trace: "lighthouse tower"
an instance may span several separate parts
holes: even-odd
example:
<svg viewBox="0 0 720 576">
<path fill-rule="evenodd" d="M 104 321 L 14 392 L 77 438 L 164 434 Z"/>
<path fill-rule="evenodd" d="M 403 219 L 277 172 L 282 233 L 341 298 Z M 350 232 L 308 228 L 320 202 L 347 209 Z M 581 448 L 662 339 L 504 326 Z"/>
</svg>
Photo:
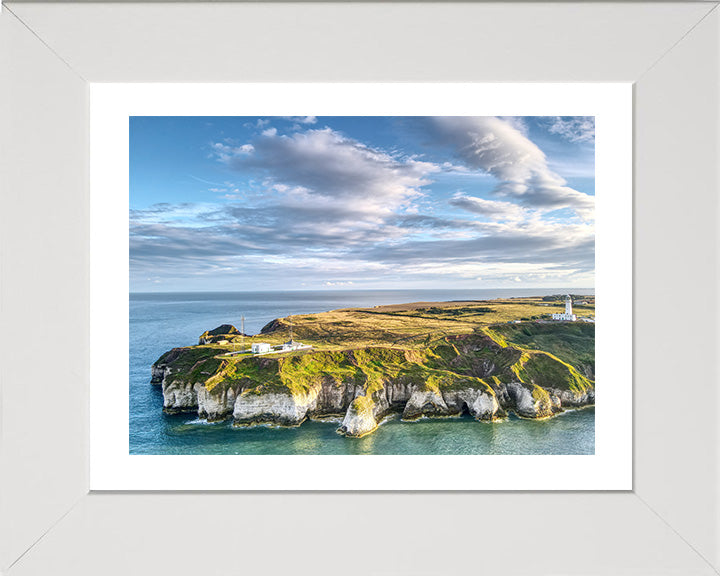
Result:
<svg viewBox="0 0 720 576">
<path fill-rule="evenodd" d="M 556 313 L 552 314 L 553 320 L 564 321 L 576 321 L 577 319 L 576 315 L 572 311 L 572 299 L 570 295 L 566 295 L 565 304 L 565 313 Z"/>
</svg>

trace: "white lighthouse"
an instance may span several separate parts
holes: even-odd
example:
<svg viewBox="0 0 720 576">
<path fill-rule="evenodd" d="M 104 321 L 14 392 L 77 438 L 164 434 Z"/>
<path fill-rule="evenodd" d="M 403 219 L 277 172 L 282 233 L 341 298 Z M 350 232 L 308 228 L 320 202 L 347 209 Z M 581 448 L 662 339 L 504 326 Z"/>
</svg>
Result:
<svg viewBox="0 0 720 576">
<path fill-rule="evenodd" d="M 556 313 L 552 314 L 553 320 L 566 321 L 576 321 L 577 317 L 572 311 L 572 298 L 568 293 L 565 300 L 565 313 Z"/>
</svg>

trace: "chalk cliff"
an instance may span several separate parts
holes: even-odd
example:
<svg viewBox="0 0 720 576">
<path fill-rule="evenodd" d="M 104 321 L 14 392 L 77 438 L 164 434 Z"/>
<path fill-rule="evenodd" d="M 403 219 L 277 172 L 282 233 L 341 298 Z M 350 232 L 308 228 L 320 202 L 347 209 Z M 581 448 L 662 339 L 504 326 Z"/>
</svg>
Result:
<svg viewBox="0 0 720 576">
<path fill-rule="evenodd" d="M 307 419 L 325 419 L 332 416 L 342 420 L 338 431 L 348 436 L 359 437 L 373 432 L 387 415 L 394 413 L 409 421 L 422 417 L 446 417 L 467 414 L 478 420 L 488 421 L 505 418 L 510 411 L 526 419 L 551 417 L 569 407 L 575 408 L 594 404 L 594 383 L 587 374 L 593 375 L 594 366 L 574 366 L 549 352 L 513 345 L 491 330 L 479 329 L 471 333 L 438 337 L 422 345 L 372 345 L 348 348 L 316 349 L 286 354 L 255 356 L 249 354 L 231 355 L 217 343 L 238 334 L 232 326 L 224 326 L 228 336 L 211 330 L 203 338 L 212 337 L 212 344 L 173 349 L 162 356 L 152 367 L 152 383 L 162 386 L 165 412 L 192 412 L 211 421 L 232 418 L 235 424 L 243 426 L 262 425 L 297 426 Z M 543 328 L 543 342 L 551 342 L 552 330 L 561 331 L 557 328 Z M 282 327 L 278 320 L 266 327 L 266 333 Z M 594 331 L 583 328 L 594 340 Z"/>
</svg>

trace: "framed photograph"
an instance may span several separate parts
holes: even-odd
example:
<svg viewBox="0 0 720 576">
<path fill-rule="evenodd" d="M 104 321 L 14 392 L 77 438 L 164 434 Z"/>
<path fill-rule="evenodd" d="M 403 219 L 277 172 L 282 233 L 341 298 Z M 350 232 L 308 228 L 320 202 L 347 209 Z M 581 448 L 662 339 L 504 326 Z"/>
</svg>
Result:
<svg viewBox="0 0 720 576">
<path fill-rule="evenodd" d="M 104 85 L 92 87 L 91 101 L 91 205 L 91 335 L 91 423 L 91 489 L 629 489 L 631 485 L 631 167 L 631 85 L 366 85 Z M 104 366 L 125 349 L 129 375 L 108 377 Z M 596 372 L 614 375 L 596 416 Z M 595 296 L 612 329 L 599 329 L 596 355 Z M 445 456 L 453 459 L 453 473 L 442 473 Z M 197 455 L 204 456 L 203 474 L 195 477 Z M 492 461 L 492 478 L 478 473 Z M 130 326 L 105 334 L 102 326 Z"/>
<path fill-rule="evenodd" d="M 203 552 L 168 555 L 198 522 L 208 523 L 215 550 L 242 549 L 242 569 L 259 573 L 325 573 L 434 574 L 465 569 L 475 561 L 460 555 L 417 553 L 429 530 L 437 550 L 484 550 L 482 568 L 501 572 L 551 574 L 715 574 L 720 566 L 716 349 L 717 249 L 719 18 L 715 3 L 609 4 L 257 4 L 55 4 L 12 2 L 0 14 L 2 93 L 0 251 L 2 311 L 2 476 L 0 570 L 10 575 L 232 571 L 234 559 L 209 564 Z M 367 534 L 389 544 L 348 563 L 347 540 Z M 309 550 L 297 533 L 323 535 L 324 560 L 297 564 Z M 192 539 L 202 551 L 208 528 Z"/>
</svg>

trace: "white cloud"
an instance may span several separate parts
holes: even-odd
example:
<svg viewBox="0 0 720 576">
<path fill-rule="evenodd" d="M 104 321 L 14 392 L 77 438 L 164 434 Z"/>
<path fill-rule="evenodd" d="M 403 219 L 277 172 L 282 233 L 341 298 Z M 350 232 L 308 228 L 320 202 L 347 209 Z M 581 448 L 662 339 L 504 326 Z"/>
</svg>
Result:
<svg viewBox="0 0 720 576">
<path fill-rule="evenodd" d="M 543 210 L 555 210 L 561 208 L 570 208 L 583 218 L 591 221 L 594 217 L 594 198 L 566 186 L 566 181 L 548 167 L 548 161 L 543 151 L 514 125 L 505 120 L 494 117 L 437 117 L 429 120 L 429 129 L 440 145 L 451 146 L 455 153 L 468 167 L 490 173 L 499 181 L 495 189 L 496 194 L 516 199 L 525 205 Z"/>
<path fill-rule="evenodd" d="M 317 118 L 314 116 L 291 116 L 285 118 L 288 120 L 300 124 L 304 124 L 308 125 L 317 123 Z"/>
<path fill-rule="evenodd" d="M 385 152 L 367 146 L 330 129 L 320 129 L 286 135 L 266 132 L 251 143 L 237 149 L 238 153 L 229 153 L 225 148 L 217 147 L 217 155 L 220 160 L 240 170 L 252 170 L 264 174 L 267 188 L 283 194 L 278 200 L 282 205 L 298 210 L 300 216 L 304 213 L 324 211 L 329 215 L 351 217 L 354 224 L 362 224 L 365 219 L 376 224 L 403 208 L 409 208 L 411 200 L 420 196 L 422 187 L 430 183 L 429 174 L 441 170 L 433 164 L 412 159 L 398 159 Z"/>
<path fill-rule="evenodd" d="M 488 217 L 497 220 L 517 220 L 521 219 L 526 215 L 526 211 L 519 205 L 511 202 L 497 201 L 489 200 L 460 194 L 456 194 L 450 201 L 451 205 L 464 209 L 470 212 Z"/>
<path fill-rule="evenodd" d="M 221 204 L 162 204 L 131 212 L 131 267 L 136 273 L 153 276 L 163 270 L 162 277 L 248 278 L 273 285 L 280 282 L 334 287 L 358 284 L 402 282 L 407 277 L 418 283 L 454 282 L 513 285 L 517 278 L 526 285 L 542 282 L 546 285 L 568 285 L 582 278 L 591 286 L 594 261 L 593 199 L 572 189 L 550 169 L 544 153 L 523 133 L 523 125 L 496 118 L 442 118 L 423 121 L 433 144 L 452 148 L 455 157 L 438 165 L 396 150 L 390 152 L 364 144 L 329 128 L 317 129 L 308 121 L 298 132 L 282 133 L 273 128 L 250 137 L 248 142 L 224 141 L 212 144 L 213 157 L 239 172 L 237 182 L 211 183 L 211 192 L 229 200 Z M 434 194 L 430 185 L 437 174 L 450 172 L 495 180 L 492 198 L 483 198 L 488 183 L 472 180 L 448 202 L 465 212 L 449 211 L 445 188 Z M 566 212 L 550 213 L 564 207 L 588 217 L 586 221 L 562 218 Z"/>
<path fill-rule="evenodd" d="M 245 144 L 238 146 L 231 145 L 221 142 L 211 143 L 211 148 L 216 157 L 222 161 L 227 161 L 234 157 L 245 155 L 252 153 L 254 149 L 251 144 Z"/>
<path fill-rule="evenodd" d="M 524 118 L 516 116 L 504 116 L 498 118 L 508 124 L 515 129 L 521 133 L 526 136 L 528 135 L 528 128 Z"/>
<path fill-rule="evenodd" d="M 584 117 L 574 116 L 572 117 L 553 117 L 550 119 L 551 123 L 548 129 L 550 133 L 556 134 L 571 142 L 593 142 L 595 138 L 595 122 L 594 117 Z"/>
<path fill-rule="evenodd" d="M 178 224 L 184 227 L 194 228 L 207 226 L 207 222 L 219 213 L 219 205 L 211 203 L 180 203 L 176 204 L 160 203 L 143 210 L 131 209 L 129 214 L 131 227 L 138 224 L 149 225 L 174 225 Z"/>
</svg>

